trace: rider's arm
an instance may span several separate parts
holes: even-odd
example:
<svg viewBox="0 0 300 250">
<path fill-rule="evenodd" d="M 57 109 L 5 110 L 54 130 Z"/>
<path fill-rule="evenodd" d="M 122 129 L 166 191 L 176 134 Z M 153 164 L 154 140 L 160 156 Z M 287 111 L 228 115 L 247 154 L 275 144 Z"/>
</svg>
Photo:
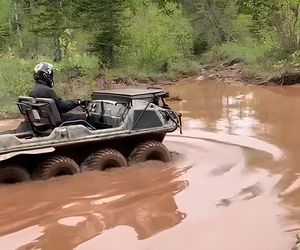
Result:
<svg viewBox="0 0 300 250">
<path fill-rule="evenodd" d="M 73 109 L 79 106 L 79 105 L 78 101 L 72 100 L 63 100 L 57 96 L 54 90 L 53 89 L 49 89 L 49 97 L 53 99 L 55 102 L 57 106 L 58 110 L 60 113 L 64 113 L 68 112 Z"/>
</svg>

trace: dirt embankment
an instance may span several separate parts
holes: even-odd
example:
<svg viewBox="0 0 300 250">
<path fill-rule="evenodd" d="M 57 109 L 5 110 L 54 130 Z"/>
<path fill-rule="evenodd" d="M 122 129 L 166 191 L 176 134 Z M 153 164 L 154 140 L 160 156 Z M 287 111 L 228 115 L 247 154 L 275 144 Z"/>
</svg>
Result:
<svg viewBox="0 0 300 250">
<path fill-rule="evenodd" d="M 268 78 L 260 77 L 255 77 L 257 78 L 247 76 L 243 71 L 244 71 L 246 65 L 243 59 L 237 58 L 229 62 L 221 64 L 217 66 L 212 67 L 208 66 L 204 67 L 201 71 L 198 78 L 199 80 L 203 79 L 217 80 L 225 82 L 231 84 L 245 84 L 268 85 L 281 85 L 279 86 L 287 85 L 300 84 L 300 72 L 287 73 L 283 73 L 273 77 Z"/>
<path fill-rule="evenodd" d="M 204 79 L 212 80 L 221 81 L 225 83 L 232 84 L 244 84 L 267 85 L 281 85 L 279 86 L 287 85 L 300 84 L 300 72 L 286 73 L 280 73 L 280 72 L 276 75 L 268 78 L 264 77 L 256 77 L 250 76 L 245 73 L 246 64 L 244 60 L 240 58 L 236 58 L 228 62 L 219 64 L 218 66 L 206 66 L 202 68 L 197 71 L 187 72 L 182 72 L 178 74 L 177 79 L 170 79 L 167 77 L 154 77 L 140 78 L 132 76 L 124 77 L 120 77 L 110 80 L 107 79 L 104 75 L 100 75 L 97 80 L 96 88 L 103 89 L 111 88 L 128 87 L 144 87 L 155 86 L 172 85 L 182 80 L 189 78 L 193 78 L 197 77 L 198 80 L 206 80 Z"/>
<path fill-rule="evenodd" d="M 202 72 L 198 71 L 192 71 L 190 72 L 184 72 L 178 73 L 176 79 L 172 79 L 169 77 L 165 76 L 157 77 L 159 76 L 153 77 L 137 77 L 133 76 L 117 77 L 110 80 L 104 75 L 99 75 L 96 80 L 96 84 L 95 88 L 98 89 L 122 88 L 130 87 L 131 88 L 137 88 L 142 87 L 140 88 L 145 88 L 153 86 L 157 86 L 172 85 L 179 81 L 192 77 L 196 77 Z"/>
</svg>

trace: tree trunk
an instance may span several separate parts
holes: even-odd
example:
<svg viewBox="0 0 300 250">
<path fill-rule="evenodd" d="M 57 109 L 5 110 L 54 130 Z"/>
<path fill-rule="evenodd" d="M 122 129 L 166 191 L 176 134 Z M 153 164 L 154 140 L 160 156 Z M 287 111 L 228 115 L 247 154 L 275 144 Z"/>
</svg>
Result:
<svg viewBox="0 0 300 250">
<path fill-rule="evenodd" d="M 55 49 L 54 60 L 55 62 L 63 60 L 62 59 L 62 51 L 60 42 L 60 38 L 57 34 L 54 38 L 54 43 Z"/>
<path fill-rule="evenodd" d="M 300 46 L 300 2 L 298 5 L 297 11 L 297 15 L 296 28 L 295 26 L 297 37 L 297 48 L 299 48 Z"/>
<path fill-rule="evenodd" d="M 35 33 L 33 33 L 34 41 L 34 51 L 32 57 L 32 59 L 36 58 L 36 57 L 38 54 L 39 42 L 38 35 Z"/>
<path fill-rule="evenodd" d="M 18 13 L 17 4 L 16 0 L 13 1 L 14 13 L 14 17 L 16 25 L 16 31 L 17 35 L 20 48 L 23 48 L 23 45 L 21 31 L 21 26 L 19 21 L 19 17 Z"/>
<path fill-rule="evenodd" d="M 230 39 L 228 39 L 228 34 L 223 30 L 217 17 L 215 12 L 214 7 L 215 7 L 213 2 L 209 0 L 206 1 L 208 8 L 208 13 L 210 13 L 209 19 L 210 19 L 212 23 L 215 27 L 219 35 L 221 42 L 226 42 Z"/>
<path fill-rule="evenodd" d="M 63 60 L 62 59 L 63 55 L 62 50 L 62 46 L 60 41 L 61 35 L 58 31 L 55 35 L 54 33 L 54 44 L 55 48 L 54 59 L 55 62 Z M 59 0 L 57 1 L 56 2 L 56 3 L 61 10 L 62 7 L 62 2 L 63 1 Z"/>
<path fill-rule="evenodd" d="M 8 21 L 9 23 L 10 37 L 10 42 L 12 46 L 13 43 L 13 30 L 11 20 L 11 19 L 10 17 Z"/>
</svg>

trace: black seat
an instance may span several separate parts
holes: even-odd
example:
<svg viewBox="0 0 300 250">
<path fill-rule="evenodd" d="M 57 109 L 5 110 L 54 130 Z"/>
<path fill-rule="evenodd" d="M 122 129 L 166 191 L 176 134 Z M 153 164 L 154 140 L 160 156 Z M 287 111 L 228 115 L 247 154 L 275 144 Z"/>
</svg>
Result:
<svg viewBox="0 0 300 250">
<path fill-rule="evenodd" d="M 46 136 L 50 135 L 53 130 L 57 127 L 62 126 L 67 126 L 80 124 L 84 125 L 90 129 L 95 130 L 95 128 L 85 121 L 79 120 L 72 121 L 66 122 L 62 122 L 61 116 L 57 108 L 56 104 L 54 100 L 49 98 L 39 98 L 23 97 L 19 97 L 17 105 L 18 105 L 20 111 L 24 116 L 31 126 L 33 132 L 39 136 Z"/>
<path fill-rule="evenodd" d="M 46 136 L 50 134 L 55 127 L 59 125 L 59 120 L 56 120 L 57 116 L 53 118 L 52 111 L 51 100 L 53 99 L 40 100 L 30 97 L 19 97 L 17 104 L 21 113 L 25 119 L 30 125 L 34 133 L 40 136 Z"/>
<path fill-rule="evenodd" d="M 29 105 L 33 103 L 35 103 L 35 98 L 26 96 L 20 96 L 19 95 L 17 104 L 21 114 L 23 115 L 25 120 L 27 120 L 28 119 L 27 114 L 27 112 L 26 105 L 18 105 L 21 103 Z"/>
<path fill-rule="evenodd" d="M 58 110 L 55 102 L 53 99 L 43 98 L 36 98 L 36 103 L 39 104 L 47 104 L 40 107 L 41 116 L 45 119 L 48 119 L 47 123 L 50 124 L 51 128 L 54 129 L 55 127 L 62 126 L 66 126 L 82 124 L 90 129 L 94 130 L 93 126 L 90 125 L 90 124 L 83 120 L 79 120 L 67 121 L 63 122 L 60 114 Z"/>
<path fill-rule="evenodd" d="M 29 131 L 18 132 L 15 130 L 8 131 L 3 133 L 4 134 L 14 133 L 18 138 L 29 138 L 33 136 L 32 129 L 27 112 L 28 106 L 29 108 L 31 104 L 35 103 L 35 98 L 26 96 L 19 96 L 18 99 L 17 105 L 21 114 L 23 115 L 25 122 L 27 122 L 28 123 L 30 128 L 29 129 L 28 127 Z M 21 102 L 24 105 L 20 105 Z"/>
<path fill-rule="evenodd" d="M 57 126 L 61 125 L 62 121 L 60 114 L 58 110 L 55 102 L 53 99 L 45 98 L 36 98 L 36 103 L 39 104 L 45 104 L 40 106 L 40 110 L 42 118 L 49 120 L 46 122 L 53 128 L 57 127 Z"/>
</svg>

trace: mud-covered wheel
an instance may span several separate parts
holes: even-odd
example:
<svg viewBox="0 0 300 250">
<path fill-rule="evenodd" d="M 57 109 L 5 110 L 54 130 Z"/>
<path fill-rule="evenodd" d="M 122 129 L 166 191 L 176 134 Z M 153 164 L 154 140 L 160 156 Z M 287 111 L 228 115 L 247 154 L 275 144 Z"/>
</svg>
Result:
<svg viewBox="0 0 300 250">
<path fill-rule="evenodd" d="M 156 160 L 164 162 L 169 162 L 171 159 L 170 153 L 166 146 L 160 142 L 156 141 L 147 141 L 137 145 L 137 146 L 131 153 L 128 158 L 129 165 L 131 165 L 137 163 L 144 162 L 150 160 Z"/>
<path fill-rule="evenodd" d="M 22 182 L 26 182 L 31 180 L 31 177 L 26 168 L 20 165 L 9 165 L 7 166 L 1 166 L 0 169 L 0 184 L 13 184 Z"/>
<path fill-rule="evenodd" d="M 42 180 L 46 180 L 48 179 L 66 175 L 74 175 L 80 172 L 80 169 L 78 164 L 72 159 L 68 157 L 62 156 L 55 156 L 49 158 L 45 161 L 40 164 L 34 172 L 34 179 Z"/>
<path fill-rule="evenodd" d="M 83 172 L 88 171 L 92 171 L 97 170 L 102 171 L 113 168 L 127 167 L 127 161 L 125 157 L 118 151 L 114 149 L 103 149 L 94 153 L 89 156 L 83 161 L 81 165 L 81 169 Z"/>
</svg>

